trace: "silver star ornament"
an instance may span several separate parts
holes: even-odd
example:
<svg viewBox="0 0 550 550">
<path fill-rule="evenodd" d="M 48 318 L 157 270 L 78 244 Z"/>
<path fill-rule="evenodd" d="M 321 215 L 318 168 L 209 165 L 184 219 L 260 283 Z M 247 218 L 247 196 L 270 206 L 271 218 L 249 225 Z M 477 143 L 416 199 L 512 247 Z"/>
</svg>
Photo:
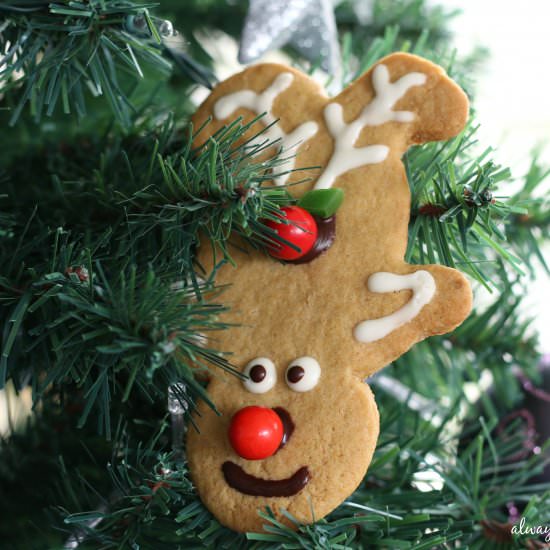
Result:
<svg viewBox="0 0 550 550">
<path fill-rule="evenodd" d="M 320 62 L 321 68 L 330 74 L 334 74 L 338 69 L 340 58 L 337 29 L 331 0 L 251 0 L 241 38 L 239 53 L 239 61 L 244 64 L 255 61 L 267 52 L 289 44 L 311 62 Z"/>
</svg>

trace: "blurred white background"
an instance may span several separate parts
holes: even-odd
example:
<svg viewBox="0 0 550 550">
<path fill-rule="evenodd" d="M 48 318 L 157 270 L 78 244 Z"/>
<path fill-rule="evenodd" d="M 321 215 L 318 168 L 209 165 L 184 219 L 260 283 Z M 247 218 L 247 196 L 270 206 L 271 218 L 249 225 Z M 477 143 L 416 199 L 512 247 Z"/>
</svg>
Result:
<svg viewBox="0 0 550 550">
<path fill-rule="evenodd" d="M 491 143 L 496 149 L 494 157 L 500 163 L 510 167 L 515 178 L 519 178 L 525 174 L 530 162 L 530 153 L 538 145 L 543 146 L 541 159 L 550 167 L 550 51 L 550 2 L 546 0 L 524 0 L 520 3 L 492 0 L 458 2 L 454 0 L 440 0 L 432 3 L 464 10 L 453 22 L 452 28 L 455 34 L 455 45 L 460 55 L 468 52 L 476 45 L 483 45 L 489 49 L 490 55 L 479 78 L 474 102 L 480 127 L 479 138 L 484 147 Z M 542 352 L 550 352 L 550 283 L 548 275 L 539 268 L 536 280 L 529 284 L 529 291 L 524 310 L 526 315 L 536 317 L 532 327 L 539 332 Z M 550 264 L 550 246 L 545 248 L 545 258 Z M 545 191 L 550 188 L 550 180 L 544 186 Z"/>
<path fill-rule="evenodd" d="M 480 76 L 475 101 L 478 118 L 482 125 L 480 135 L 484 143 L 498 145 L 497 158 L 503 163 L 511 165 L 517 176 L 524 171 L 528 163 L 530 150 L 538 143 L 546 140 L 545 156 L 550 160 L 550 150 L 548 140 L 550 133 L 550 36 L 548 24 L 550 20 L 550 2 L 546 0 L 525 0 L 521 3 L 492 0 L 461 2 L 453 0 L 441 0 L 436 3 L 462 9 L 463 13 L 454 20 L 452 27 L 455 33 L 455 45 L 459 53 L 467 53 L 477 44 L 489 47 L 490 54 L 485 70 Z"/>
</svg>

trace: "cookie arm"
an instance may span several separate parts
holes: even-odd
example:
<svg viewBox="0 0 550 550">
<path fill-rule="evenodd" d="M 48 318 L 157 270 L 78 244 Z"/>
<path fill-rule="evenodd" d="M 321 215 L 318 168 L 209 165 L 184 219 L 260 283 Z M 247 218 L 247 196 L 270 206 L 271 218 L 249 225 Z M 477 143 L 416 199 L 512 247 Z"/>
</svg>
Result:
<svg viewBox="0 0 550 550">
<path fill-rule="evenodd" d="M 401 274 L 386 272 L 378 272 L 371 275 L 368 281 L 368 291 L 381 296 L 388 293 L 408 292 L 408 299 L 399 307 L 378 318 L 361 320 L 354 327 L 354 340 L 369 348 L 369 364 L 362 364 L 361 369 L 357 374 L 362 377 L 370 375 L 404 353 L 417 342 L 433 335 L 448 333 L 461 323 L 471 310 L 472 296 L 470 285 L 464 276 L 456 270 L 438 265 L 415 266 L 414 270 Z"/>
</svg>

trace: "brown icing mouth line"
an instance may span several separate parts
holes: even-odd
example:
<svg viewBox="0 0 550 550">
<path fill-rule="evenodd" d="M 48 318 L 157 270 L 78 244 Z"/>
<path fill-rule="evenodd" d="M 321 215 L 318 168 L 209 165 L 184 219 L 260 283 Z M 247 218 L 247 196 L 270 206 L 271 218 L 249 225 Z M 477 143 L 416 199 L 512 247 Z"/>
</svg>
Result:
<svg viewBox="0 0 550 550">
<path fill-rule="evenodd" d="M 238 465 L 230 461 L 226 461 L 222 466 L 222 471 L 227 484 L 232 488 L 244 494 L 252 496 L 275 497 L 285 497 L 292 496 L 298 493 L 309 483 L 311 476 L 308 467 L 304 466 L 299 469 L 289 478 L 277 480 L 267 480 L 248 474 Z"/>
</svg>

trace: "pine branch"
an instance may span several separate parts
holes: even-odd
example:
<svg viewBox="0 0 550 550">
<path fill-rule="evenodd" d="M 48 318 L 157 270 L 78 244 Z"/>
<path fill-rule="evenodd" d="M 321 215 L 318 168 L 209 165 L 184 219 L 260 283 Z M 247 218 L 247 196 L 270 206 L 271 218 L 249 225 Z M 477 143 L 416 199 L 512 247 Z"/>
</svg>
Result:
<svg viewBox="0 0 550 550">
<path fill-rule="evenodd" d="M 540 355 L 538 336 L 531 331 L 532 319 L 520 314 L 522 302 L 516 283 L 510 283 L 494 301 L 485 307 L 476 307 L 466 321 L 452 333 L 446 336 L 433 337 L 416 345 L 408 352 L 393 363 L 394 377 L 426 398 L 436 401 L 460 399 L 464 383 L 480 383 L 482 378 L 490 372 L 496 395 L 503 406 L 511 407 L 522 395 L 518 371 L 532 380 L 537 380 Z"/>
<path fill-rule="evenodd" d="M 50 384 L 78 388 L 86 405 L 79 422 L 82 426 L 94 411 L 99 430 L 110 436 L 112 402 L 124 403 L 137 391 L 151 400 L 165 393 L 168 384 L 180 380 L 186 385 L 193 406 L 198 397 L 211 403 L 201 385 L 194 380 L 193 369 L 214 365 L 234 372 L 223 352 L 205 346 L 210 332 L 226 327 L 215 319 L 225 308 L 205 301 L 215 291 L 210 281 L 203 285 L 193 271 L 193 259 L 200 232 L 206 235 L 208 243 L 222 251 L 219 261 L 230 259 L 226 245 L 231 234 L 239 233 L 255 246 L 261 246 L 270 236 L 261 220 L 274 217 L 280 205 L 291 201 L 287 191 L 260 187 L 281 162 L 278 157 L 269 161 L 253 161 L 257 148 L 238 143 L 248 127 L 237 124 L 221 132 L 206 146 L 194 151 L 190 134 L 183 142 L 169 121 L 153 136 L 110 143 L 97 168 L 90 164 L 90 149 L 83 154 L 83 167 L 77 157 L 65 166 L 66 183 L 45 169 L 51 186 L 32 186 L 34 193 L 26 196 L 27 208 L 37 205 L 30 219 L 21 219 L 0 248 L 0 255 L 7 269 L 0 279 L 0 300 L 5 306 L 2 311 L 5 327 L 0 372 L 0 385 L 10 378 L 20 381 L 31 372 L 37 401 Z M 21 209 L 17 188 L 27 177 L 25 165 L 15 164 L 22 172 L 13 171 L 8 198 Z"/>
<path fill-rule="evenodd" d="M 65 114 L 76 112 L 79 117 L 87 115 L 85 95 L 105 96 L 115 116 L 123 126 L 129 127 L 135 110 L 130 99 L 138 82 L 143 76 L 142 63 L 166 75 L 170 73 L 172 66 L 169 60 L 175 61 L 182 72 L 199 83 L 209 85 L 212 75 L 202 66 L 190 58 L 179 48 L 166 43 L 165 39 L 173 33 L 171 27 L 163 20 L 150 16 L 148 9 L 154 5 L 112 0 L 92 0 L 85 2 L 62 0 L 56 3 L 44 2 L 26 2 L 19 0 L 3 4 L 2 9 L 6 17 L 0 33 L 0 91 L 9 92 L 9 106 L 12 110 L 10 125 L 15 125 L 27 102 L 35 119 L 39 121 L 43 115 L 52 116 L 59 106 Z"/>
<path fill-rule="evenodd" d="M 137 445 L 123 430 L 115 447 L 121 450 L 113 454 L 107 473 L 115 490 L 109 500 L 103 501 L 102 512 L 85 511 L 69 514 L 65 508 L 82 509 L 87 502 L 104 500 L 100 495 L 95 493 L 80 472 L 66 475 L 59 490 L 61 494 L 72 495 L 71 499 L 64 498 L 65 506 L 59 510 L 67 527 L 67 536 L 72 532 L 77 533 L 81 542 L 80 548 L 95 548 L 99 544 L 104 548 L 119 548 L 137 543 L 158 548 L 173 548 L 196 544 L 199 539 L 205 547 L 243 548 L 244 537 L 224 528 L 212 519 L 211 515 L 197 499 L 195 490 L 190 482 L 186 465 L 174 454 L 161 450 L 166 440 L 164 432 L 166 425 L 162 425 L 159 430 L 152 434 L 145 445 Z M 96 524 L 92 528 L 90 522 Z"/>
<path fill-rule="evenodd" d="M 105 504 L 101 512 L 84 511 L 70 514 L 64 509 L 65 524 L 82 528 L 86 536 L 83 547 L 115 548 L 134 544 L 179 545 L 206 548 L 305 548 L 342 549 L 362 547 L 431 548 L 460 540 L 464 545 L 489 544 L 484 525 L 502 520 L 501 507 L 511 500 L 516 500 L 531 490 L 526 480 L 545 465 L 540 456 L 533 455 L 530 459 L 510 462 L 523 446 L 523 431 L 518 423 L 510 423 L 498 439 L 491 434 L 499 419 L 494 416 L 472 425 L 466 433 L 456 462 L 448 462 L 458 441 L 445 439 L 446 426 L 453 423 L 457 413 L 456 407 L 451 406 L 441 426 L 435 429 L 431 423 L 412 417 L 405 402 L 396 406 L 392 397 L 394 414 L 382 417 L 382 436 L 367 478 L 353 496 L 330 516 L 311 525 L 301 525 L 290 514 L 286 516 L 298 529 L 293 530 L 275 520 L 270 510 L 258 512 L 265 520 L 265 533 L 240 535 L 226 529 L 213 519 L 196 498 L 185 465 L 151 445 L 141 448 L 130 442 L 124 444 L 124 456 L 113 462 L 109 471 L 118 495 Z M 73 509 L 80 509 L 94 495 L 80 476 L 80 490 L 67 488 L 76 478 L 68 475 L 64 477 L 65 494 L 84 495 L 70 504 Z M 90 520 L 100 520 L 94 527 L 89 526 Z M 422 492 L 416 488 L 424 483 Z M 429 488 L 429 482 L 439 487 Z"/>
<path fill-rule="evenodd" d="M 155 273 L 152 268 L 138 273 L 135 266 L 130 265 L 115 277 L 107 278 L 99 261 L 86 266 L 66 268 L 64 272 L 51 272 L 45 275 L 36 274 L 36 279 L 15 304 L 4 340 L 1 368 L 2 382 L 8 377 L 22 378 L 18 375 L 32 369 L 36 400 L 40 399 L 51 384 L 58 386 L 75 387 L 86 403 L 78 424 L 83 426 L 93 410 L 100 431 L 110 438 L 112 401 L 125 403 L 136 390 L 149 399 L 165 394 L 167 383 L 179 380 L 185 381 L 191 395 L 209 400 L 201 386 L 195 381 L 191 365 L 205 369 L 209 364 L 232 370 L 226 359 L 216 351 L 208 348 L 197 335 L 225 327 L 214 319 L 224 308 L 205 301 L 212 289 L 199 286 L 200 299 L 192 287 L 175 288 L 173 275 Z M 62 259 L 66 249 L 61 244 L 58 251 Z M 31 355 L 32 361 L 24 360 L 25 354 Z"/>
<path fill-rule="evenodd" d="M 199 150 L 192 149 L 193 137 L 187 129 L 179 130 L 169 119 L 152 134 L 142 137 L 132 136 L 122 141 L 117 138 L 94 144 L 84 142 L 78 147 L 40 150 L 35 158 L 23 164 L 14 159 L 7 188 L 9 200 L 7 207 L 28 208 L 39 203 L 38 213 L 71 231 L 92 233 L 96 240 L 92 247 L 99 248 L 102 240 L 101 232 L 110 225 L 109 240 L 119 243 L 120 250 L 116 254 L 126 257 L 135 253 L 132 259 L 139 264 L 144 264 L 154 258 L 159 262 L 159 252 L 172 263 L 178 258 L 180 270 L 190 269 L 193 252 L 200 232 L 205 233 L 213 244 L 226 253 L 226 241 L 233 231 L 247 238 L 251 244 L 265 243 L 271 234 L 261 220 L 273 218 L 280 205 L 288 204 L 291 199 L 286 189 L 260 187 L 284 161 L 278 156 L 267 161 L 257 159 L 255 155 L 272 144 L 250 146 L 240 143 L 243 135 L 254 122 L 244 126 L 238 122 L 218 134 Z M 17 192 L 18 187 L 33 177 L 45 180 L 43 185 L 31 187 L 22 204 Z M 40 224 L 35 231 L 41 233 Z"/>
<path fill-rule="evenodd" d="M 406 260 L 415 263 L 440 263 L 453 267 L 458 267 L 489 288 L 488 282 L 493 278 L 494 268 L 488 272 L 484 264 L 499 257 L 522 275 L 521 260 L 505 245 L 506 237 L 501 228 L 501 224 L 508 221 L 512 214 L 523 214 L 527 211 L 519 205 L 496 199 L 498 184 L 511 178 L 509 170 L 498 166 L 488 159 L 489 150 L 476 157 L 466 156 L 468 151 L 475 143 L 476 127 L 470 125 L 459 137 L 442 144 L 432 144 L 414 149 L 407 154 L 405 162 L 412 196 L 412 209 Z M 491 248 L 494 254 L 492 258 L 487 256 L 487 248 Z"/>
</svg>

